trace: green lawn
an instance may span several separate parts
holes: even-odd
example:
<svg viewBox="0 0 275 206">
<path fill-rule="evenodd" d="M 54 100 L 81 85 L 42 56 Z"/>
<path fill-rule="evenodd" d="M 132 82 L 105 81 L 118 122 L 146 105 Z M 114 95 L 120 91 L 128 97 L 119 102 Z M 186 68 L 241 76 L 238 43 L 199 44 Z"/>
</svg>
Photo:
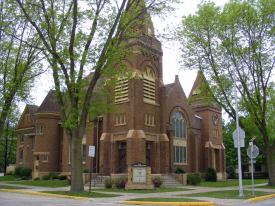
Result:
<svg viewBox="0 0 275 206">
<path fill-rule="evenodd" d="M 239 186 L 239 180 L 228 180 L 230 181 L 214 182 L 207 182 L 205 181 L 200 183 L 198 186 L 209 187 L 213 187 L 217 188 L 220 187 L 224 187 Z M 254 185 L 257 184 L 261 184 L 266 183 L 266 184 L 268 183 L 268 179 L 255 179 L 254 181 Z M 242 181 L 243 185 L 252 185 L 252 180 L 247 179 L 243 179 Z"/>
<path fill-rule="evenodd" d="M 206 197 L 222 199 L 249 199 L 254 197 L 252 194 L 252 191 L 243 190 L 244 197 L 239 197 L 239 190 L 227 190 L 225 191 L 217 191 L 213 192 L 199 193 L 184 195 L 177 195 L 180 196 L 197 197 Z M 255 195 L 256 197 L 261 196 L 263 196 L 272 194 L 274 193 L 263 192 L 259 191 L 255 191 Z"/>
<path fill-rule="evenodd" d="M 61 191 L 43 191 L 42 193 L 56 194 L 61 195 L 74 196 L 81 197 L 94 198 L 111 197 L 116 197 L 121 195 L 110 194 L 108 194 L 92 192 L 91 193 L 90 195 L 89 192 L 77 192 Z"/>
<path fill-rule="evenodd" d="M 111 189 L 92 189 L 92 191 L 104 192 L 117 193 L 138 193 L 142 194 L 153 193 L 172 192 L 183 191 L 190 191 L 190 189 L 176 188 L 160 188 L 162 189 L 152 190 L 127 190 Z"/>
<path fill-rule="evenodd" d="M 6 186 L 0 185 L 0 189 L 28 189 L 24 187 L 22 187 L 10 186 Z"/>
<path fill-rule="evenodd" d="M 134 199 L 126 200 L 128 201 L 142 201 L 157 202 L 206 202 L 204 201 L 199 200 L 184 198 L 138 198 Z"/>
<path fill-rule="evenodd" d="M 14 181 L 16 178 L 16 177 L 9 175 L 5 176 L 1 176 L 0 178 L 0 182 L 10 181 Z"/>
<path fill-rule="evenodd" d="M 35 181 L 21 181 L 7 182 L 10 184 L 16 184 L 32 186 L 43 187 L 49 187 L 53 188 L 60 187 L 64 187 L 68 186 L 68 181 L 64 180 L 65 181 L 55 180 L 39 180 Z"/>
</svg>

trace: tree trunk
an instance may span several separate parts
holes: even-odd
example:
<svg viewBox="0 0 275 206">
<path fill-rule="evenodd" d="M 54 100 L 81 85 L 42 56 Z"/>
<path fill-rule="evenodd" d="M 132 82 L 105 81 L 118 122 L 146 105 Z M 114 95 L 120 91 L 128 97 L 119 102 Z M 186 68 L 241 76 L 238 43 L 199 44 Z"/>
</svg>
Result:
<svg viewBox="0 0 275 206">
<path fill-rule="evenodd" d="M 78 137 L 78 133 L 76 129 L 73 129 L 73 132 L 71 142 L 71 158 L 72 156 L 71 163 L 71 187 L 71 192 L 83 192 L 84 190 L 83 182 L 82 167 L 82 138 L 80 138 Z"/>
<path fill-rule="evenodd" d="M 269 186 L 275 186 L 275 171 L 274 173 L 275 169 L 274 154 L 274 153 L 269 150 L 269 152 L 266 152 L 267 165 L 268 169 L 269 182 L 268 183 Z"/>
</svg>

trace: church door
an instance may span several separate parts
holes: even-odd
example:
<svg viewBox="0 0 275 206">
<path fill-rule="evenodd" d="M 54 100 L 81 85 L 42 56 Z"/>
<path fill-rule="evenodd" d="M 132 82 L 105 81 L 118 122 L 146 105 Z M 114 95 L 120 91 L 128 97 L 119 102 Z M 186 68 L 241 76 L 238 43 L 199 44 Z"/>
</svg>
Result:
<svg viewBox="0 0 275 206">
<path fill-rule="evenodd" d="M 146 149 L 146 165 L 149 166 L 150 166 L 150 149 Z"/>
<path fill-rule="evenodd" d="M 126 149 L 119 149 L 119 169 L 120 167 L 119 172 L 120 173 L 126 173 Z"/>
</svg>

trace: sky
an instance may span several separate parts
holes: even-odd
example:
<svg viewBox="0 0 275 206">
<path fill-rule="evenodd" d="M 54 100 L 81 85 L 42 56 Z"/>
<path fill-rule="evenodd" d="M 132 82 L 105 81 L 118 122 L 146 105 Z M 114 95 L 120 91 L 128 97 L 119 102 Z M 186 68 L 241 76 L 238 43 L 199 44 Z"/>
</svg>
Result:
<svg viewBox="0 0 275 206">
<path fill-rule="evenodd" d="M 169 84 L 175 82 L 175 75 L 179 75 L 179 79 L 184 91 L 186 96 L 188 97 L 194 83 L 198 71 L 194 71 L 187 70 L 181 71 L 178 61 L 180 59 L 179 48 L 179 44 L 172 42 L 166 41 L 162 42 L 163 56 L 163 80 L 165 84 Z M 161 32 L 167 25 L 176 27 L 180 22 L 182 16 L 186 16 L 190 14 L 194 14 L 197 10 L 197 6 L 202 0 L 184 0 L 184 3 L 179 6 L 177 10 L 174 14 L 169 16 L 164 20 L 160 20 L 157 18 L 152 17 L 153 25 L 154 23 L 155 32 Z M 40 105 L 44 99 L 47 94 L 49 90 L 53 88 L 52 75 L 46 74 L 37 80 L 36 86 L 32 92 L 31 92 L 34 97 L 33 102 L 36 105 Z M 222 6 L 230 0 L 211 0 L 217 5 Z"/>
</svg>

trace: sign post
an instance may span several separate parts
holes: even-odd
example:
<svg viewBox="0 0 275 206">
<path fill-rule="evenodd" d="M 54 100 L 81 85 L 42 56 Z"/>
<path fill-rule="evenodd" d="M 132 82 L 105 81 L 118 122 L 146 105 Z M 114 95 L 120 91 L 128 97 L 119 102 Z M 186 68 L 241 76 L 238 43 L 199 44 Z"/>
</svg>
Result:
<svg viewBox="0 0 275 206">
<path fill-rule="evenodd" d="M 91 194 L 91 178 L 92 168 L 93 158 L 95 155 L 95 146 L 89 146 L 89 151 L 88 156 L 91 157 L 90 168 L 90 179 L 89 190 L 89 194 Z"/>
<path fill-rule="evenodd" d="M 242 176 L 241 159 L 241 151 L 240 149 L 242 145 L 241 146 L 241 141 L 239 123 L 238 113 L 237 98 L 236 80 L 236 76 L 234 72 L 234 87 L 235 103 L 236 121 L 236 134 L 237 138 L 238 162 L 239 180 L 239 196 L 241 197 L 245 196 L 243 194 L 242 180 Z"/>
<path fill-rule="evenodd" d="M 250 145 L 247 151 L 247 154 L 251 159 L 250 163 L 251 162 L 252 178 L 252 187 L 253 197 L 254 195 L 254 170 L 253 165 L 254 161 L 253 159 L 257 157 L 259 153 L 259 150 L 257 146 L 255 145 L 253 145 L 253 141 L 255 140 L 255 136 L 250 142 L 249 145 Z M 255 162 L 256 164 L 256 161 Z"/>
</svg>

